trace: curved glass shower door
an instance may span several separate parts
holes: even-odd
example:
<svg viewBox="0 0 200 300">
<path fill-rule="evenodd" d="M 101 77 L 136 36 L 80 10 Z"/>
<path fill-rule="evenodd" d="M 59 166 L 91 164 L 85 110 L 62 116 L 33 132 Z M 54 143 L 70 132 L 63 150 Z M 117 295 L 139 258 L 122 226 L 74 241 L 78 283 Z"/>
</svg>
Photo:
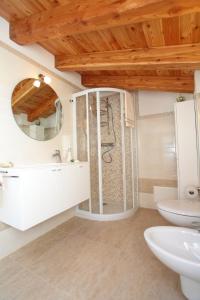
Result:
<svg viewBox="0 0 200 300">
<path fill-rule="evenodd" d="M 125 92 L 121 90 L 111 89 L 92 89 L 73 95 L 74 111 L 74 150 L 76 158 L 81 161 L 89 161 L 90 167 L 90 180 L 91 192 L 90 199 L 87 199 L 79 205 L 79 212 L 96 216 L 98 215 L 103 216 L 119 215 L 125 213 L 129 210 L 131 211 L 135 207 L 136 195 L 136 168 L 134 151 L 136 151 L 134 135 L 134 129 L 125 126 L 124 115 L 124 102 Z"/>
</svg>

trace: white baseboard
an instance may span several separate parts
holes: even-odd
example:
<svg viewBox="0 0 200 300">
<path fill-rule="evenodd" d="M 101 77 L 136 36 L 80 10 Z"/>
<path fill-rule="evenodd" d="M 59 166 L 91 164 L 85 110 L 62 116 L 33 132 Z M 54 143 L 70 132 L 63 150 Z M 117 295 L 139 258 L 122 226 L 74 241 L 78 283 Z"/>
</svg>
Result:
<svg viewBox="0 0 200 300">
<path fill-rule="evenodd" d="M 156 209 L 156 204 L 154 200 L 153 194 L 147 193 L 139 193 L 139 201 L 140 207 L 152 209 Z"/>
<path fill-rule="evenodd" d="M 27 244 L 35 239 L 51 230 L 61 224 L 65 222 L 71 218 L 75 215 L 75 208 L 72 208 L 36 226 L 30 229 L 25 231 L 21 231 L 13 228 L 14 227 L 9 227 L 1 231 L 0 232 L 0 259 L 6 256 Z"/>
</svg>

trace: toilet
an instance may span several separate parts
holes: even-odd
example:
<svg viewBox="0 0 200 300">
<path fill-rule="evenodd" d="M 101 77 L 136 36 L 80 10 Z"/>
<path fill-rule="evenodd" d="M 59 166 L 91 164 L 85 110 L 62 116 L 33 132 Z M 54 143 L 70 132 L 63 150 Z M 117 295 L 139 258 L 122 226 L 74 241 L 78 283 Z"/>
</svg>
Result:
<svg viewBox="0 0 200 300">
<path fill-rule="evenodd" d="M 179 226 L 195 228 L 196 227 L 200 228 L 200 202 L 199 198 L 194 200 L 160 200 L 156 203 L 159 213 L 167 220 L 171 223 L 176 225 Z"/>
</svg>

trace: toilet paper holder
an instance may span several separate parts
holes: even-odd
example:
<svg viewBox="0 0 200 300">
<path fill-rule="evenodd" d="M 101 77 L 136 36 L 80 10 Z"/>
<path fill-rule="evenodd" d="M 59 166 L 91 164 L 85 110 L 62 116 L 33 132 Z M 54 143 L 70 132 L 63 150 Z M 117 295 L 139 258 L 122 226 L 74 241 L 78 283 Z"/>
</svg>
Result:
<svg viewBox="0 0 200 300">
<path fill-rule="evenodd" d="M 187 199 L 196 199 L 200 200 L 200 186 L 187 186 L 186 190 L 185 191 L 185 195 Z"/>
</svg>

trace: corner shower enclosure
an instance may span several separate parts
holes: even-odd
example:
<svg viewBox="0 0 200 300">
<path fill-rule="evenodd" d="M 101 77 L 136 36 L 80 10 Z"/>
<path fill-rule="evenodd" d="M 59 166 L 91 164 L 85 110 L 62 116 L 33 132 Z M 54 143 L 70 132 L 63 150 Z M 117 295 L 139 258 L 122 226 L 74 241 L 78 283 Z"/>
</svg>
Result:
<svg viewBox="0 0 200 300">
<path fill-rule="evenodd" d="M 74 94 L 72 98 L 73 102 L 73 141 L 74 157 L 80 161 L 88 161 L 90 166 L 90 184 L 91 188 L 90 199 L 87 199 L 78 206 L 77 213 L 78 216 L 98 220 L 112 220 L 124 218 L 134 213 L 137 207 L 137 173 L 136 128 L 125 127 L 125 121 L 124 116 L 125 112 L 124 101 L 126 94 L 123 90 L 108 88 L 100 88 L 96 89 L 90 89 Z"/>
</svg>

